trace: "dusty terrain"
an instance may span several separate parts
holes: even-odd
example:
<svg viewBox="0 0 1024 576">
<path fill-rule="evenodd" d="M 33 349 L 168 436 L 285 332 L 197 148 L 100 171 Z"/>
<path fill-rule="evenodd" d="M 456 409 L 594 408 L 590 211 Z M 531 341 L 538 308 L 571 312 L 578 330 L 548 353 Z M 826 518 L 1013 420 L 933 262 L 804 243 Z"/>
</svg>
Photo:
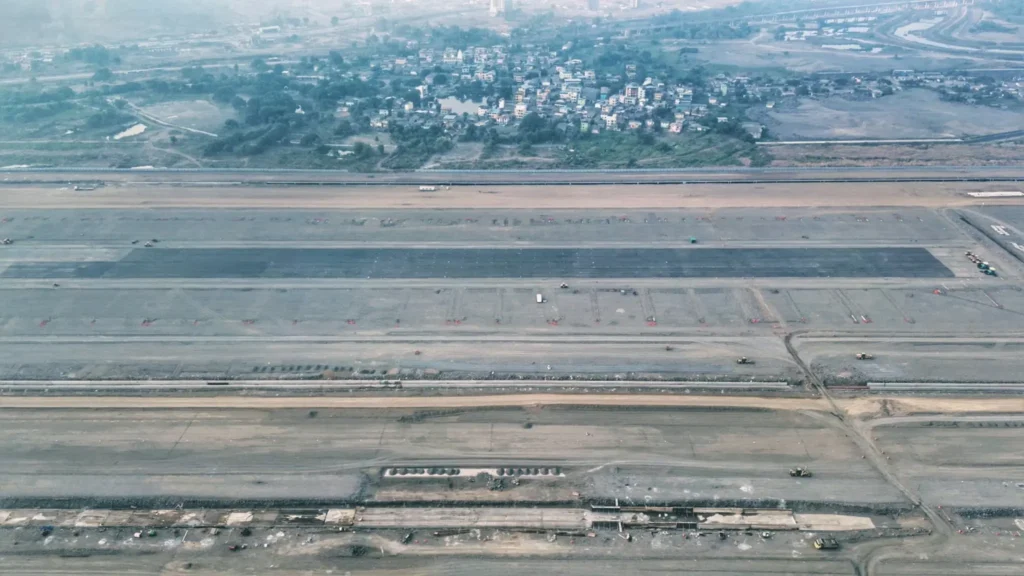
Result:
<svg viewBox="0 0 1024 576">
<path fill-rule="evenodd" d="M 160 182 L 157 175 L 125 175 L 92 192 L 61 184 L 8 184 L 0 198 L 0 254 L 0 461 L 0 567 L 7 573 L 111 573 L 130 563 L 136 573 L 298 573 L 341 569 L 366 574 L 516 572 L 596 565 L 602 570 L 726 574 L 1010 574 L 1019 562 L 1014 520 L 1023 508 L 1019 443 L 1024 402 L 1015 387 L 996 394 L 971 389 L 971 381 L 1020 387 L 1024 207 L 1017 198 L 977 199 L 966 192 L 1018 190 L 1014 182 L 947 182 L 458 187 L 425 194 L 412 185 L 311 187 L 270 184 Z M 705 530 L 675 527 L 558 533 L 576 513 L 617 502 L 659 517 L 645 506 L 741 506 L 804 514 L 850 514 L 875 528 L 835 532 L 842 549 L 822 554 L 810 545 L 822 531 Z M 426 250 L 478 249 L 462 271 L 434 259 L 355 277 L 322 274 L 369 250 Z M 598 247 L 633 255 L 628 276 L 588 277 L 587 272 L 610 264 L 577 257 L 559 278 L 532 277 L 528 256 Z M 174 528 L 133 515 L 135 510 L 232 507 L 256 519 L 246 536 L 239 524 Z M 65 522 L 46 532 L 47 508 L 109 507 L 128 520 L 108 528 Z M 654 249 L 718 255 L 701 268 L 664 275 Z M 348 531 L 304 521 L 340 506 L 378 527 Z M 950 388 L 898 393 L 868 389 L 868 383 L 940 383 Z M 499 278 L 478 273 L 482 255 L 517 263 Z M 514 517 L 543 519 L 530 532 L 485 525 Z M 406 528 L 394 509 L 411 503 L 430 507 Z M 315 249 L 340 260 L 311 268 L 300 263 Z M 987 277 L 965 256 L 970 250 L 999 271 Z M 435 536 L 423 523 L 469 527 Z M 895 266 L 870 254 L 916 255 Z M 848 262 L 837 273 L 813 273 L 832 261 Z M 790 477 L 794 466 L 810 467 L 813 477 Z M 436 474 L 436 468 L 482 471 L 464 475 Z"/>
<path fill-rule="evenodd" d="M 314 410 L 280 399 L 248 400 L 248 406 L 172 408 L 159 401 L 112 411 L 91 400 L 63 409 L 52 399 L 39 399 L 45 409 L 2 408 L 5 471 L 0 477 L 0 544 L 6 573 L 121 573 L 126 560 L 141 574 L 190 569 L 190 573 L 242 573 L 257 566 L 268 573 L 290 574 L 342 565 L 355 573 L 432 573 L 484 569 L 492 557 L 505 557 L 513 572 L 540 562 L 582 562 L 611 555 L 661 571 L 668 560 L 717 574 L 808 573 L 853 575 L 869 564 L 885 574 L 1010 574 L 1019 540 L 1013 535 L 1012 516 L 977 517 L 979 511 L 1021 507 L 1021 491 L 1009 480 L 1022 464 L 1022 455 L 1004 448 L 1020 435 L 1019 417 L 972 415 L 883 416 L 862 421 L 903 482 L 909 481 L 930 506 L 939 506 L 953 533 L 923 565 L 912 551 L 938 541 L 914 507 L 873 468 L 847 430 L 816 403 L 764 400 L 757 409 L 716 408 L 720 399 L 694 398 L 691 406 L 609 409 L 543 405 L 499 408 L 491 397 L 490 408 L 467 409 L 452 401 L 443 410 L 344 408 L 319 399 L 306 399 Z M 632 530 L 629 542 L 612 527 L 574 536 L 550 528 L 537 535 L 495 527 L 434 534 L 430 529 L 361 529 L 355 533 L 317 527 L 312 518 L 330 508 L 362 503 L 366 517 L 389 518 L 387 506 L 397 502 L 539 503 L 611 502 L 627 504 L 722 505 L 732 503 L 846 513 L 873 519 L 874 529 L 835 534 L 844 549 L 824 556 L 809 546 L 816 533 L 730 531 L 724 539 L 696 530 Z M 411 479 L 381 474 L 394 466 L 558 466 L 560 475 L 488 488 L 482 479 Z M 52 501 L 57 494 L 66 508 L 121 506 L 98 530 L 92 522 L 59 526 L 40 537 L 39 521 L 18 528 L 27 511 L 14 508 Z M 128 511 L 127 504 L 148 507 L 234 506 L 243 520 L 213 531 L 200 522 L 187 529 L 169 528 L 158 513 Z M 979 408 L 967 402 L 923 403 L 914 410 Z M 811 467 L 815 477 L 795 480 L 785 471 L 794 464 Z M 479 514 L 466 521 L 457 509 L 433 522 L 484 522 Z M 62 550 L 89 557 L 73 565 L 51 552 Z M 55 517 L 60 511 L 40 510 L 39 518 Z M 230 553 L 226 547 L 243 543 L 247 549 Z M 38 434 L 41 426 L 59 434 Z M 983 546 L 984 558 L 970 552 Z"/>
<path fill-rule="evenodd" d="M 838 183 L 635 185 L 536 186 L 465 185 L 428 193 L 420 192 L 415 185 L 395 186 L 319 186 L 314 188 L 217 186 L 111 185 L 86 192 L 76 191 L 66 184 L 22 186 L 9 184 L 1 189 L 0 208 L 54 208 L 105 209 L 128 208 L 234 208 L 285 209 L 300 206 L 306 209 L 546 209 L 573 210 L 585 205 L 587 209 L 702 208 L 710 209 L 734 207 L 769 208 L 788 207 L 923 206 L 937 207 L 975 204 L 979 203 L 963 194 L 970 191 L 1012 190 L 1021 188 L 1011 183 L 920 183 Z"/>
<path fill-rule="evenodd" d="M 854 139 L 869 138 L 890 139 L 913 138 L 953 138 L 1009 131 L 1024 128 L 1024 117 L 1019 112 L 942 101 L 937 93 L 922 89 L 911 89 L 878 99 L 850 99 L 835 97 L 818 100 L 805 100 L 790 108 L 777 108 L 765 114 L 768 128 L 781 140 L 819 139 Z"/>
</svg>

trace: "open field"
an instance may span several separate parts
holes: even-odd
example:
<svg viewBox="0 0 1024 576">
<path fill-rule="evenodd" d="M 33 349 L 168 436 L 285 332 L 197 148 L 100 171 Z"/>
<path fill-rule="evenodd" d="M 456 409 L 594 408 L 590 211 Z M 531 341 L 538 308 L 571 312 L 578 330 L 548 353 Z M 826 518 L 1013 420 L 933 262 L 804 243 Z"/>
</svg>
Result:
<svg viewBox="0 0 1024 576">
<path fill-rule="evenodd" d="M 952 138 L 1009 131 L 1024 128 L 1024 116 L 1017 111 L 996 109 L 942 101 L 936 92 L 922 89 L 911 89 L 878 99 L 852 100 L 836 97 L 817 100 L 802 100 L 791 109 L 777 108 L 760 116 L 772 133 L 782 140 L 805 139 L 919 138 Z"/>
<path fill-rule="evenodd" d="M 990 144 L 964 144 L 946 143 L 901 145 L 895 144 L 847 145 L 814 144 L 777 146 L 772 147 L 773 166 L 875 166 L 881 163 L 892 163 L 908 166 L 941 166 L 961 162 L 987 166 L 1016 165 L 1024 152 L 1024 144 L 1010 141 Z"/>
<path fill-rule="evenodd" d="M 902 563 L 900 551 L 928 541 L 912 537 L 900 542 L 892 537 L 923 535 L 923 520 L 863 457 L 857 444 L 824 411 L 774 409 L 807 401 L 761 399 L 762 408 L 710 408 L 710 403 L 729 398 L 695 399 L 693 406 L 607 409 L 550 405 L 500 406 L 491 396 L 491 408 L 466 408 L 448 398 L 446 410 L 332 407 L 329 399 L 304 399 L 313 411 L 282 399 L 247 399 L 248 406 L 179 408 L 152 398 L 114 410 L 95 410 L 103 401 L 36 398 L 42 409 L 21 410 L 5 399 L 0 416 L 6 434 L 1 456 L 8 463 L 0 477 L 4 508 L 59 502 L 64 506 L 221 506 L 250 511 L 251 533 L 240 533 L 237 523 L 217 533 L 199 526 L 173 534 L 157 513 L 129 510 L 109 512 L 125 520 L 106 519 L 104 533 L 92 528 L 102 517 L 74 527 L 61 524 L 45 542 L 46 550 L 103 551 L 75 565 L 78 574 L 111 569 L 100 560 L 141 557 L 136 573 L 154 573 L 153 558 L 166 568 L 192 563 L 193 572 L 242 570 L 256 562 L 277 566 L 270 573 L 292 574 L 341 557 L 354 573 L 430 573 L 423 560 L 450 570 L 483 570 L 493 555 L 506 557 L 513 574 L 527 565 L 614 556 L 657 571 L 665 560 L 711 574 L 859 574 L 873 535 L 891 538 L 880 565 L 882 574 L 919 574 L 923 565 Z M 1009 518 L 974 519 L 974 511 L 1021 507 L 1019 488 L 991 478 L 1012 477 L 1019 455 L 1004 448 L 1019 438 L 1020 423 L 1008 417 L 923 415 L 863 421 L 904 482 L 911 482 L 931 506 L 941 506 L 953 527 L 973 532 L 945 540 L 943 554 L 929 559 L 961 574 L 1010 575 L 1016 541 L 999 529 Z M 845 549 L 822 557 L 809 546 L 815 534 L 774 531 L 769 539 L 735 530 L 724 538 L 700 538 L 693 530 L 635 530 L 627 543 L 613 528 L 596 529 L 591 537 L 533 535 L 482 526 L 491 518 L 500 523 L 542 514 L 555 527 L 564 515 L 557 503 L 617 500 L 624 505 L 775 505 L 818 511 L 839 511 L 872 518 L 876 529 L 838 535 Z M 484 468 L 496 466 L 559 467 L 560 475 L 521 480 L 495 491 L 475 479 L 435 477 L 416 479 L 382 475 L 382 470 L 397 466 Z M 389 525 L 389 518 L 430 516 L 429 526 L 480 522 L 481 528 L 439 536 L 407 524 L 333 535 L 307 520 L 327 508 L 363 503 L 363 523 Z M 4 560 L 9 573 L 58 573 L 69 568 L 55 555 L 30 553 L 45 546 L 26 528 L 12 528 L 25 511 L 0 511 L 0 549 L 8 550 L 16 537 L 23 553 Z M 492 502 L 520 503 L 506 514 L 487 508 L 469 518 L 459 509 L 390 510 L 395 503 L 442 501 L 487 506 Z M 131 539 L 135 518 L 161 533 L 153 539 Z M 814 469 L 814 478 L 791 479 L 785 469 L 798 464 Z M 253 544 L 251 551 L 228 556 L 227 543 Z M 371 547 L 364 560 L 351 559 L 353 546 Z M 40 510 L 40 518 L 60 516 L 61 510 Z M 555 503 L 555 508 L 526 509 L 541 502 Z M 56 434 L 38 434 L 42 426 Z"/>
<path fill-rule="evenodd" d="M 417 417 L 415 411 L 355 411 L 320 409 L 312 419 L 306 410 L 264 410 L 66 412 L 4 410 L 6 480 L 0 484 L 6 507 L 57 497 L 86 504 L 167 501 L 258 502 L 279 500 L 299 502 L 351 502 L 385 500 L 477 500 L 496 496 L 484 487 L 467 481 L 453 488 L 444 481 L 378 478 L 378 469 L 391 466 L 560 466 L 566 477 L 528 482 L 501 492 L 502 500 L 572 500 L 571 491 L 581 492 L 580 498 L 704 502 L 799 500 L 899 506 L 900 498 L 856 453 L 856 447 L 833 429 L 795 412 L 721 411 L 581 410 L 555 407 L 472 411 L 459 414 Z M 792 481 L 785 472 L 790 460 L 814 467 L 818 473 L 815 483 Z M 56 418 L 62 422 L 58 436 L 39 436 L 32 431 Z M 29 460 L 35 462 L 27 476 L 20 471 Z M 724 433 L 723 418 L 733 423 Z"/>
</svg>

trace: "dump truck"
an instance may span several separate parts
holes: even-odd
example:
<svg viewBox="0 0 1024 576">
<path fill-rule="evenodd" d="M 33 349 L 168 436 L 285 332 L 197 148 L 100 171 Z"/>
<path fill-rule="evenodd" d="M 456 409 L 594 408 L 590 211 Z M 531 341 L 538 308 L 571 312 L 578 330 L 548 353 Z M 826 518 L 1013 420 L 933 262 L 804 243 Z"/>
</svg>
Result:
<svg viewBox="0 0 1024 576">
<path fill-rule="evenodd" d="M 874 359 L 874 355 L 867 353 L 860 353 L 856 354 L 856 359 L 861 360 L 869 360 Z"/>
<path fill-rule="evenodd" d="M 802 467 L 797 467 L 790 469 L 789 473 L 791 477 L 812 477 L 813 473 L 809 469 Z"/>
<path fill-rule="evenodd" d="M 747 365 L 754 364 L 755 362 L 746 357 L 741 357 L 736 360 L 736 364 L 743 365 Z"/>
<path fill-rule="evenodd" d="M 813 543 L 815 549 L 822 550 L 834 550 L 839 548 L 838 542 L 834 538 L 826 537 L 816 539 Z"/>
</svg>

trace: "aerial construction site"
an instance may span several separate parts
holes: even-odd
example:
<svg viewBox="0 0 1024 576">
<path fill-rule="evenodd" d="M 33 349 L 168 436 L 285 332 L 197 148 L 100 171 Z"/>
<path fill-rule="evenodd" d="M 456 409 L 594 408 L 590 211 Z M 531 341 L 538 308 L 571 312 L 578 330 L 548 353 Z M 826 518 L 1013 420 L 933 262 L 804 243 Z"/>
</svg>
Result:
<svg viewBox="0 0 1024 576">
<path fill-rule="evenodd" d="M 931 170 L 651 173 L 415 174 L 389 179 L 297 172 L 7 171 L 0 178 L 0 573 L 107 574 L 129 562 L 139 574 L 370 574 L 587 573 L 901 575 L 1019 575 L 1024 522 L 1024 172 L 1008 169 Z"/>
</svg>

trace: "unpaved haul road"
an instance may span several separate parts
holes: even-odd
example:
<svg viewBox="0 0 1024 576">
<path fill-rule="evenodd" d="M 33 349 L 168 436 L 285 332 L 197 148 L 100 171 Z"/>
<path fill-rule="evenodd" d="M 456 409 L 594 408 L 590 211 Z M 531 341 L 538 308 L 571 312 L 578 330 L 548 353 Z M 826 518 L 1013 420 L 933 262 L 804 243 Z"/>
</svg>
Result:
<svg viewBox="0 0 1024 576">
<path fill-rule="evenodd" d="M 695 407 L 829 412 L 835 410 L 826 400 L 818 398 L 784 398 L 776 397 L 640 394 L 533 393 L 500 395 L 415 397 L 392 396 L 332 397 L 253 397 L 237 396 L 155 397 L 81 396 L 44 397 L 28 396 L 0 396 L 0 409 L 36 408 L 91 409 L 281 409 L 326 408 L 409 409 L 549 406 Z M 834 404 L 849 417 L 864 421 L 883 414 L 883 403 L 891 415 L 908 416 L 915 414 L 995 414 L 1024 413 L 1024 398 L 919 398 L 874 396 L 870 398 L 836 399 Z"/>
</svg>

